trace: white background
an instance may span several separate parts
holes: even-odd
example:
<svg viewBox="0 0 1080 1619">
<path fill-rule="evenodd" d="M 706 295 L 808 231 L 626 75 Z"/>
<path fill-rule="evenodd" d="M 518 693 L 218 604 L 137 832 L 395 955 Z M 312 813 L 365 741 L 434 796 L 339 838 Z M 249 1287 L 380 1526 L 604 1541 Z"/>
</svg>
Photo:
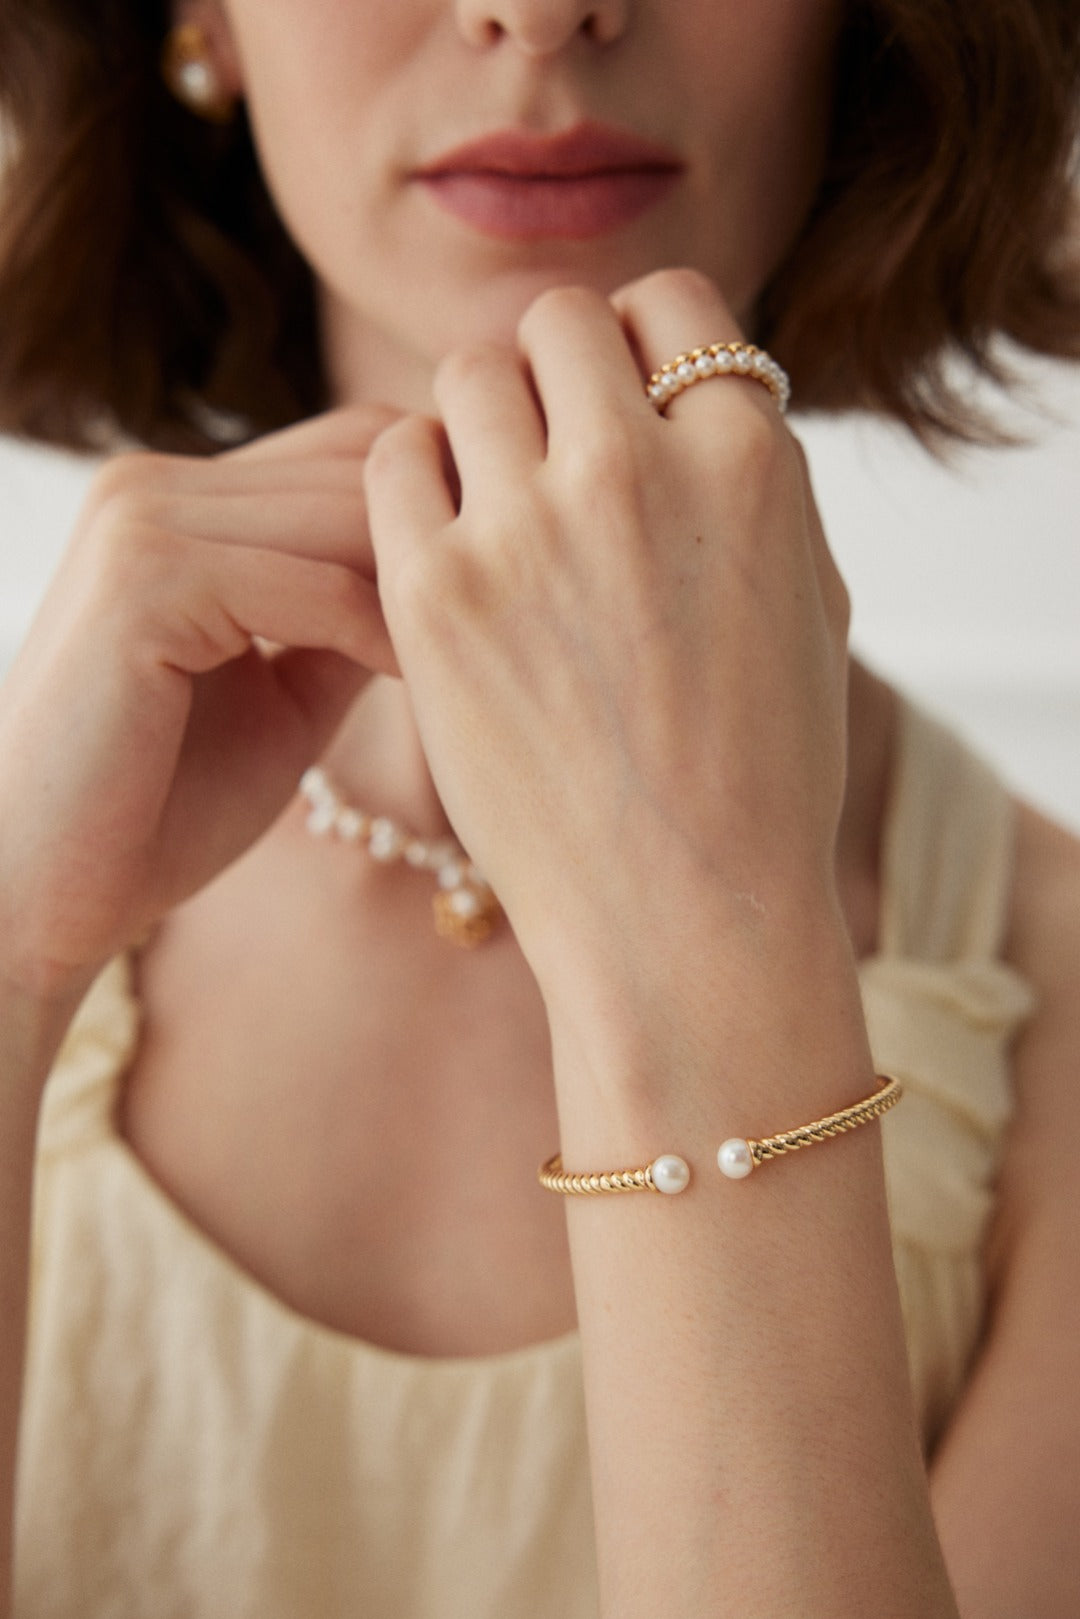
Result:
<svg viewBox="0 0 1080 1619">
<path fill-rule="evenodd" d="M 853 596 L 855 646 L 872 664 L 951 719 L 993 759 L 1021 792 L 1080 831 L 1080 366 L 1027 368 L 1045 414 L 1021 418 L 1036 442 L 1024 449 L 963 451 L 946 471 L 894 429 L 856 419 L 792 419 L 807 446 L 828 534 Z M 0 441 L 0 669 L 5 666 L 26 627 L 64 543 L 94 464 Z"/>
</svg>

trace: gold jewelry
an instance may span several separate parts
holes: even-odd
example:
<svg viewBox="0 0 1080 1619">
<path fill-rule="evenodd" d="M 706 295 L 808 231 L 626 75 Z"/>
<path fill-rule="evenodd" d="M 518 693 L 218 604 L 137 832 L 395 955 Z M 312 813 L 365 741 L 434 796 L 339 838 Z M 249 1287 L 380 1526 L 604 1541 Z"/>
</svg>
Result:
<svg viewBox="0 0 1080 1619">
<path fill-rule="evenodd" d="M 661 415 L 670 400 L 697 383 L 716 376 L 742 376 L 758 382 L 768 388 L 782 414 L 786 413 L 791 395 L 790 379 L 781 366 L 765 351 L 752 344 L 734 343 L 717 343 L 681 354 L 652 374 L 646 386 L 647 397 Z"/>
<path fill-rule="evenodd" d="M 538 1179 L 546 1189 L 568 1195 L 591 1195 L 606 1192 L 649 1190 L 673 1194 L 683 1190 L 689 1182 L 690 1170 L 685 1160 L 673 1154 L 662 1155 L 643 1168 L 594 1174 L 571 1174 L 563 1171 L 561 1154 L 557 1153 L 538 1168 Z"/>
<path fill-rule="evenodd" d="M 434 924 L 438 934 L 456 945 L 470 949 L 490 938 L 504 916 L 493 890 L 454 838 L 422 839 L 387 817 L 374 817 L 345 801 L 322 767 L 312 767 L 302 776 L 299 791 L 310 807 L 305 826 L 315 836 L 333 835 L 349 844 L 366 844 L 369 856 L 380 864 L 391 864 L 402 858 L 409 866 L 437 874 L 439 889 L 433 900 Z"/>
<path fill-rule="evenodd" d="M 195 115 L 208 121 L 223 124 L 230 122 L 236 111 L 236 98 L 225 90 L 213 58 L 208 39 L 202 28 L 194 24 L 182 24 L 171 29 L 165 40 L 161 56 L 161 71 L 166 84 L 173 96 Z"/>
<path fill-rule="evenodd" d="M 813 1123 L 763 1139 L 728 1138 L 718 1149 L 717 1162 L 722 1174 L 733 1179 L 745 1178 L 757 1166 L 771 1159 L 806 1147 L 872 1122 L 895 1106 L 902 1096 L 901 1082 L 893 1076 L 878 1075 L 878 1088 L 871 1096 Z M 547 1189 L 567 1195 L 591 1195 L 608 1192 L 648 1190 L 672 1194 L 680 1192 L 689 1184 L 690 1170 L 685 1160 L 673 1154 L 662 1155 L 643 1168 L 601 1173 L 570 1174 L 564 1171 L 559 1152 L 539 1167 L 538 1180 Z"/>
</svg>

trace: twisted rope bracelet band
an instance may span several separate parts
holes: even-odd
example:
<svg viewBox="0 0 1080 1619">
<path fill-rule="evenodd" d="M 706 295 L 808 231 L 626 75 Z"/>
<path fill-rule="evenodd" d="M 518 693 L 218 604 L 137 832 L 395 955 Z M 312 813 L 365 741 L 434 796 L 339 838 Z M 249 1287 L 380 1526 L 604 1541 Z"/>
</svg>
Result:
<svg viewBox="0 0 1080 1619">
<path fill-rule="evenodd" d="M 902 1096 L 901 1082 L 894 1077 L 878 1075 L 878 1089 L 867 1098 L 822 1119 L 764 1139 L 729 1138 L 720 1146 L 717 1156 L 718 1167 L 727 1178 L 744 1179 L 757 1166 L 773 1158 L 810 1146 L 874 1121 L 895 1106 Z M 538 1169 L 539 1184 L 551 1191 L 569 1195 L 595 1195 L 604 1193 L 644 1190 L 673 1194 L 683 1191 L 690 1182 L 690 1169 L 685 1160 L 674 1154 L 664 1154 L 642 1168 L 596 1173 L 569 1173 L 563 1170 L 561 1156 L 558 1152 Z"/>
</svg>

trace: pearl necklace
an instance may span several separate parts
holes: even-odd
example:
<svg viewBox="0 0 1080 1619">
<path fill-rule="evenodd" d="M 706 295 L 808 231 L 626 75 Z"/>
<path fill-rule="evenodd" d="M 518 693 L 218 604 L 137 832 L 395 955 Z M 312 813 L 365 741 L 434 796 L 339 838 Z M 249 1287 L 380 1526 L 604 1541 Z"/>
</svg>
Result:
<svg viewBox="0 0 1080 1619">
<path fill-rule="evenodd" d="M 298 791 L 309 807 L 305 825 L 312 836 L 335 836 L 346 844 L 366 845 L 369 856 L 380 864 L 391 864 L 401 859 L 411 867 L 436 873 L 439 887 L 433 901 L 434 923 L 438 935 L 459 946 L 470 949 L 490 938 L 504 915 L 493 891 L 460 844 L 451 837 L 424 840 L 385 816 L 374 817 L 346 801 L 322 767 L 313 766 L 304 773 Z"/>
</svg>

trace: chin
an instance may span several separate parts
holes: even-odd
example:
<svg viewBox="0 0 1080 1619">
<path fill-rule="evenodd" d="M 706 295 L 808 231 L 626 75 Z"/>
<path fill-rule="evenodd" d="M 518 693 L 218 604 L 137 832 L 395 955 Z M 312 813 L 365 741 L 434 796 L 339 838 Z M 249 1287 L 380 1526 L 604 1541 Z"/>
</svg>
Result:
<svg viewBox="0 0 1080 1619">
<path fill-rule="evenodd" d="M 554 265 L 520 268 L 490 279 L 472 288 L 462 302 L 462 319 L 446 332 L 446 347 L 459 347 L 468 342 L 515 343 L 518 324 L 530 305 L 544 292 L 560 287 L 587 286 L 607 297 L 631 278 L 610 268 Z"/>
</svg>

